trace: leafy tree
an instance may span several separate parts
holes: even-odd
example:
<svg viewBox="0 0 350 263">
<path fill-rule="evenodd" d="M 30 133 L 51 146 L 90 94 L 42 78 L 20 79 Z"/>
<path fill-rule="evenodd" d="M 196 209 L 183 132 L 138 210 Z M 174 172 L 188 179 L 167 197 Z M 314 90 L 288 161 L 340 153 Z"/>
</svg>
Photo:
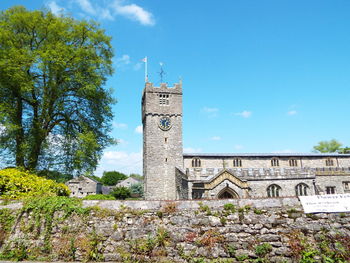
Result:
<svg viewBox="0 0 350 263">
<path fill-rule="evenodd" d="M 329 141 L 320 141 L 317 145 L 313 147 L 315 152 L 326 153 L 332 153 L 336 152 L 340 150 L 342 145 L 341 143 L 334 139 L 333 139 Z"/>
<path fill-rule="evenodd" d="M 64 174 L 57 171 L 44 170 L 36 172 L 38 173 L 36 174 L 41 177 L 45 177 L 47 179 L 53 180 L 59 183 L 64 183 L 74 178 L 73 177 L 73 176 L 69 174 Z"/>
<path fill-rule="evenodd" d="M 143 187 L 142 183 L 138 183 L 136 184 L 132 184 L 130 187 L 131 194 L 134 195 L 141 197 L 143 197 L 144 191 L 143 192 Z"/>
<path fill-rule="evenodd" d="M 125 187 L 118 187 L 114 188 L 112 192 L 109 194 L 115 197 L 116 199 L 120 199 L 124 200 L 129 197 L 131 196 L 131 192 L 129 188 Z"/>
<path fill-rule="evenodd" d="M 105 171 L 104 173 L 103 171 L 103 175 L 101 178 L 101 182 L 105 185 L 113 186 L 117 184 L 118 182 L 127 178 L 127 175 L 124 174 L 116 171 Z"/>
<path fill-rule="evenodd" d="M 110 39 L 96 23 L 76 20 L 70 17 L 56 16 L 49 11 L 29 11 L 20 6 L 16 6 L 0 13 L 0 147 L 3 161 L 6 157 L 6 163 L 33 170 L 37 169 L 41 170 L 50 168 L 81 173 L 90 172 L 94 170 L 102 154 L 102 150 L 113 142 L 112 138 L 108 135 L 111 127 L 110 123 L 113 117 L 111 109 L 112 99 L 110 90 L 104 88 L 107 76 L 112 74 L 112 49 Z"/>
<path fill-rule="evenodd" d="M 142 175 L 136 174 L 130 174 L 129 177 L 131 177 L 140 181 L 144 181 L 142 180 L 144 179 Z"/>
<path fill-rule="evenodd" d="M 345 148 L 340 148 L 338 152 L 342 154 L 350 154 L 350 147 L 343 147 Z"/>
<path fill-rule="evenodd" d="M 93 175 L 87 175 L 87 177 L 96 181 L 102 183 L 101 177 L 100 177 Z"/>
</svg>

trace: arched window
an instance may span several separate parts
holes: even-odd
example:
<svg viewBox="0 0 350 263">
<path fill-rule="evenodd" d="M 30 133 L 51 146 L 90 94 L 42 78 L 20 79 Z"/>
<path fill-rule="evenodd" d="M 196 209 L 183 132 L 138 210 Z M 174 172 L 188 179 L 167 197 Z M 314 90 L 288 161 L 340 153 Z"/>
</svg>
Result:
<svg viewBox="0 0 350 263">
<path fill-rule="evenodd" d="M 240 158 L 237 158 L 233 159 L 233 167 L 242 167 L 242 160 Z"/>
<path fill-rule="evenodd" d="M 309 187 L 305 184 L 303 183 L 299 183 L 301 184 L 296 185 L 295 189 L 296 193 L 296 196 L 306 196 L 308 195 L 308 191 Z"/>
<path fill-rule="evenodd" d="M 200 158 L 193 158 L 192 161 L 192 167 L 201 167 L 201 162 Z"/>
<path fill-rule="evenodd" d="M 267 196 L 270 197 L 279 197 L 281 192 L 281 187 L 275 184 L 270 185 L 267 189 Z"/>
<path fill-rule="evenodd" d="M 297 164 L 297 160 L 293 158 L 294 159 L 289 159 L 289 166 L 294 167 L 295 167 L 299 164 Z"/>
<path fill-rule="evenodd" d="M 329 158 L 328 158 L 324 161 L 326 162 L 326 166 L 334 166 L 334 162 L 333 159 Z"/>
<path fill-rule="evenodd" d="M 271 159 L 271 166 L 276 167 L 274 166 L 279 166 L 279 159 L 274 157 L 274 158 Z"/>
</svg>

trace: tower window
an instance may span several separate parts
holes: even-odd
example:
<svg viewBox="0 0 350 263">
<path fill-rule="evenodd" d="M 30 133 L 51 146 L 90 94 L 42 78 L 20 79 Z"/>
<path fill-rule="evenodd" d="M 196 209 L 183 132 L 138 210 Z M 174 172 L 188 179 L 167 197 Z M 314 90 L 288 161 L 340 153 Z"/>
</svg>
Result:
<svg viewBox="0 0 350 263">
<path fill-rule="evenodd" d="M 276 167 L 274 166 L 279 166 L 279 159 L 277 158 L 272 158 L 271 161 L 271 166 Z"/>
<path fill-rule="evenodd" d="M 305 184 L 303 183 L 298 184 L 295 188 L 296 194 L 296 196 L 307 196 L 308 194 L 307 192 L 309 187 Z"/>
<path fill-rule="evenodd" d="M 289 162 L 289 166 L 294 167 L 298 166 L 297 165 L 297 160 L 295 159 L 290 159 Z"/>
<path fill-rule="evenodd" d="M 328 158 L 325 160 L 326 166 L 334 166 L 334 163 L 333 159 L 329 158 Z"/>
<path fill-rule="evenodd" d="M 343 187 L 345 192 L 350 192 L 350 183 L 348 180 L 347 182 L 343 182 Z"/>
<path fill-rule="evenodd" d="M 240 158 L 237 158 L 233 159 L 233 167 L 242 167 L 242 160 Z"/>
<path fill-rule="evenodd" d="M 164 139 L 165 143 L 169 142 L 168 141 L 168 138 L 166 136 Z"/>
<path fill-rule="evenodd" d="M 168 158 L 165 158 L 165 162 L 169 161 L 168 160 Z"/>
<path fill-rule="evenodd" d="M 279 197 L 279 195 L 280 197 L 281 187 L 275 184 L 270 185 L 267 189 L 267 196 L 270 197 Z"/>
<path fill-rule="evenodd" d="M 192 167 L 201 167 L 201 162 L 200 158 L 193 158 L 192 161 Z"/>
<path fill-rule="evenodd" d="M 158 94 L 159 98 L 159 105 L 164 106 L 170 105 L 169 104 L 169 94 L 160 93 Z"/>
</svg>

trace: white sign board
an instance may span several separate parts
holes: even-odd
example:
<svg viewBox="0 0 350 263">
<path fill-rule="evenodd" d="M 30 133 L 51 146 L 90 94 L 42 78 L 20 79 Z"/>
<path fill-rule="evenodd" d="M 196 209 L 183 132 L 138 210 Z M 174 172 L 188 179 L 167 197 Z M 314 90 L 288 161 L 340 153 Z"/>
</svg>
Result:
<svg viewBox="0 0 350 263">
<path fill-rule="evenodd" d="M 331 195 L 325 195 L 303 196 L 299 196 L 299 198 L 303 207 L 305 213 L 312 213 L 335 212 L 350 212 L 350 194 L 333 194 Z"/>
</svg>

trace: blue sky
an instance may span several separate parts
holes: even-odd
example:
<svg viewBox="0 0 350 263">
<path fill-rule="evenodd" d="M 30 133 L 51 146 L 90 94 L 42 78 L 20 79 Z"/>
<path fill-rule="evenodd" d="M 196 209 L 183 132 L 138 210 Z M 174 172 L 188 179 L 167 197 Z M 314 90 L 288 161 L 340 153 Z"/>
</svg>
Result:
<svg viewBox="0 0 350 263">
<path fill-rule="evenodd" d="M 120 141 L 119 145 L 106 149 L 96 174 L 100 175 L 103 170 L 116 170 L 128 173 L 141 173 L 142 161 L 142 144 L 140 102 L 144 84 L 143 57 L 149 56 L 149 80 L 157 85 L 160 81 L 160 62 L 164 62 L 165 80 L 170 85 L 183 78 L 183 130 L 184 152 L 309 152 L 321 140 L 337 139 L 345 145 L 350 145 L 349 123 L 350 79 L 350 2 L 343 0 L 326 1 L 272 0 L 218 0 L 214 1 L 184 0 L 171 1 L 157 0 L 70 0 L 40 1 L 2 0 L 0 4 L 2 10 L 15 5 L 23 5 L 30 9 L 50 8 L 55 13 L 63 12 L 79 19 L 96 19 L 113 39 L 115 74 L 109 80 L 106 86 L 114 88 L 114 96 L 118 101 L 114 108 L 113 136 Z"/>
</svg>

